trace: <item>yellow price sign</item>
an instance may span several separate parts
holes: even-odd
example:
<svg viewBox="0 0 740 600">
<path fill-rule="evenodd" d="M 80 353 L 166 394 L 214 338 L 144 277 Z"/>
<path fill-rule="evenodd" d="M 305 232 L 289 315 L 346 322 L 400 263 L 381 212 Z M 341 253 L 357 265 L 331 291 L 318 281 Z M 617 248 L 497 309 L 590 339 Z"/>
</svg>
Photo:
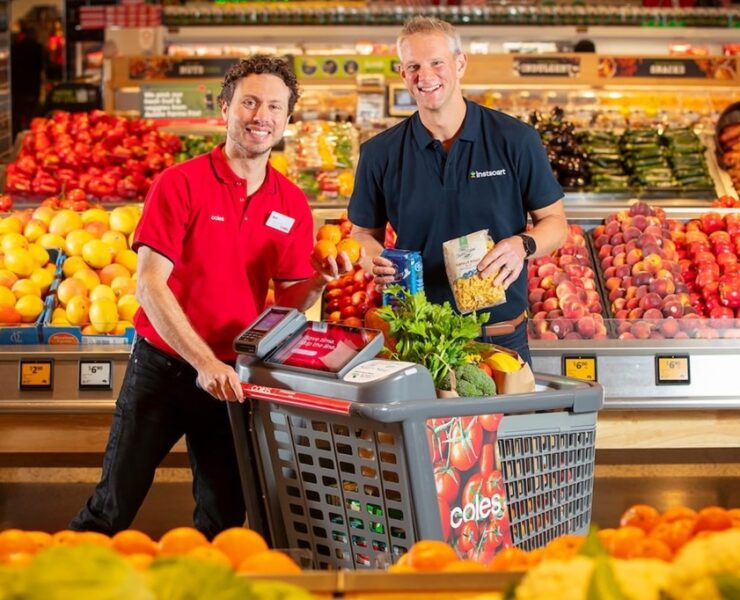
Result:
<svg viewBox="0 0 740 600">
<path fill-rule="evenodd" d="M 690 368 L 688 356 L 656 356 L 656 385 L 669 384 L 673 385 L 680 384 L 690 384 Z"/>
<path fill-rule="evenodd" d="M 568 356 L 563 358 L 563 374 L 567 377 L 575 378 L 588 381 L 596 381 L 596 357 L 590 356 L 586 357 L 582 356 Z"/>
<path fill-rule="evenodd" d="M 53 369 L 51 360 L 45 360 L 43 361 L 21 361 L 20 368 L 20 389 L 51 389 Z"/>
</svg>

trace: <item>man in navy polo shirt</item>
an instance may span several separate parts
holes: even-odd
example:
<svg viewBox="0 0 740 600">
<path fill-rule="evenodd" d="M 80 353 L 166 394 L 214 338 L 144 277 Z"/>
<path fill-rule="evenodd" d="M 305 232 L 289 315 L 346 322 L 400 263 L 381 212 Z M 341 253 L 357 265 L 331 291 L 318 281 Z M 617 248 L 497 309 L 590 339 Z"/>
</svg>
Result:
<svg viewBox="0 0 740 600">
<path fill-rule="evenodd" d="M 137 295 L 142 307 L 135 316 L 137 336 L 118 399 L 103 462 L 102 478 L 91 498 L 70 525 L 71 529 L 97 531 L 111 535 L 130 526 L 148 491 L 156 469 L 179 438 L 185 435 L 193 475 L 194 525 L 209 538 L 230 527 L 243 525 L 246 514 L 235 451 L 225 401 L 245 400 L 234 364 L 233 339 L 263 311 L 270 280 L 274 285 L 277 304 L 306 310 L 318 299 L 328 281 L 353 268 L 345 253 L 323 265 L 312 257 L 313 221 L 310 208 L 302 191 L 271 167 L 268 161 L 271 150 L 281 139 L 299 94 L 296 78 L 285 60 L 257 55 L 236 64 L 226 73 L 219 99 L 227 130 L 226 142 L 210 152 L 165 170 L 155 181 L 147 196 L 134 241 L 139 261 Z"/>
<path fill-rule="evenodd" d="M 364 246 L 367 264 L 381 285 L 393 281 L 394 269 L 390 261 L 380 257 L 386 222 L 397 232 L 397 248 L 421 251 L 423 259 L 424 283 L 428 298 L 435 302 L 454 301 L 444 268 L 442 245 L 445 241 L 487 228 L 496 245 L 477 266 L 481 274 L 506 288 L 507 302 L 491 309 L 489 324 L 483 328 L 481 339 L 517 350 L 524 359 L 531 363 L 526 333 L 527 285 L 525 259 L 547 254 L 563 245 L 567 232 L 561 189 L 552 172 L 538 133 L 532 127 L 500 112 L 486 108 L 464 99 L 460 85 L 467 65 L 459 35 L 450 24 L 433 18 L 415 17 L 406 23 L 397 40 L 403 81 L 416 102 L 419 110 L 406 120 L 364 143 L 361 149 L 354 190 L 349 207 L 349 217 L 353 224 L 352 235 Z M 533 228 L 525 233 L 528 213 L 532 217 Z"/>
</svg>

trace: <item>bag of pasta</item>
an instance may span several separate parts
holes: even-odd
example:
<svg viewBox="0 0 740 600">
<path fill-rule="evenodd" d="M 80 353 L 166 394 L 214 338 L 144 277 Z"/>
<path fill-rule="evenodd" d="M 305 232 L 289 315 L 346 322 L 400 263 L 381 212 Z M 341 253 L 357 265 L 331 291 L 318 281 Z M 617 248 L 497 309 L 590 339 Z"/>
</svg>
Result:
<svg viewBox="0 0 740 600">
<path fill-rule="evenodd" d="M 455 239 L 449 240 L 443 244 L 443 252 L 446 272 L 458 311 L 463 314 L 498 305 L 506 301 L 505 292 L 503 286 L 493 284 L 494 277 L 485 278 L 481 277 L 477 269 L 477 265 L 494 246 L 494 242 L 490 237 L 487 230 L 481 230 Z"/>
</svg>

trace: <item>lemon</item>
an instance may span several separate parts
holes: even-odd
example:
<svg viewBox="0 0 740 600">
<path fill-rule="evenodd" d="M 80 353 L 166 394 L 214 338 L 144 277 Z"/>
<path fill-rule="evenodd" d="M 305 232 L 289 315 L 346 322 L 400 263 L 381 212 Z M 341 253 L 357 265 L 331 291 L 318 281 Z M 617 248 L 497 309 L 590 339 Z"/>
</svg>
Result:
<svg viewBox="0 0 740 600">
<path fill-rule="evenodd" d="M 512 373 L 520 370 L 521 366 L 515 357 L 503 352 L 497 352 L 485 359 L 485 363 L 489 365 L 493 370 L 508 373 Z"/>
</svg>

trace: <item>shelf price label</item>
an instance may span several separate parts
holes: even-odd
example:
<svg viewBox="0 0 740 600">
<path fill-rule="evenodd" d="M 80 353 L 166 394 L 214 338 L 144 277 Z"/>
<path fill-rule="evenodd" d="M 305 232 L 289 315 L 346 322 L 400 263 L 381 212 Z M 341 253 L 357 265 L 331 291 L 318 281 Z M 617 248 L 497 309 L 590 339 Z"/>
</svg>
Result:
<svg viewBox="0 0 740 600">
<path fill-rule="evenodd" d="M 669 356 L 655 356 L 656 376 L 656 385 L 690 385 L 690 364 L 688 355 L 671 355 Z"/>
<path fill-rule="evenodd" d="M 79 364 L 79 390 L 94 389 L 112 389 L 112 361 L 93 361 L 81 360 Z"/>
<path fill-rule="evenodd" d="M 563 356 L 562 372 L 564 376 L 589 381 L 597 381 L 596 356 Z"/>
<path fill-rule="evenodd" d="M 48 390 L 52 389 L 53 375 L 53 361 L 49 359 L 47 360 L 21 360 L 19 374 L 19 388 L 22 390 Z"/>
</svg>

